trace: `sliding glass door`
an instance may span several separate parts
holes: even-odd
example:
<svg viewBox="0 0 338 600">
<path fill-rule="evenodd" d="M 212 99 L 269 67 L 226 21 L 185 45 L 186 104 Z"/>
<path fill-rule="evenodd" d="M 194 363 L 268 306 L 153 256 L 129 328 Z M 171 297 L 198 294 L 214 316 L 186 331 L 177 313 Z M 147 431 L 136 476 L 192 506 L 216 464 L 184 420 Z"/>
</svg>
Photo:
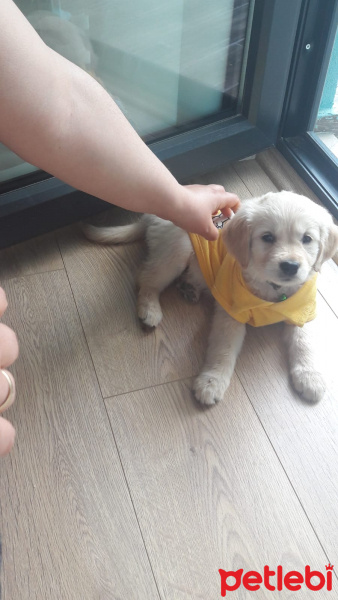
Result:
<svg viewBox="0 0 338 600">
<path fill-rule="evenodd" d="M 330 151 L 331 155 L 331 159 L 338 163 L 338 134 L 338 29 L 336 29 L 335 38 L 326 75 L 319 108 L 316 115 L 316 120 L 314 126 L 314 131 L 316 136 Z"/>
</svg>

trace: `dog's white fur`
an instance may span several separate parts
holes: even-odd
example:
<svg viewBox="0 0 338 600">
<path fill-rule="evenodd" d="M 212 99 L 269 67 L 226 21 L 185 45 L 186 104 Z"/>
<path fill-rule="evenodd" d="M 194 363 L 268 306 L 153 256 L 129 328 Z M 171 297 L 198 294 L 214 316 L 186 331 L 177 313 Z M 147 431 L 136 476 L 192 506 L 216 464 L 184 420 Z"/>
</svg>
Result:
<svg viewBox="0 0 338 600">
<path fill-rule="evenodd" d="M 281 295 L 292 296 L 338 249 L 338 228 L 327 211 L 303 196 L 284 191 L 244 201 L 240 209 L 225 226 L 223 233 L 228 250 L 240 263 L 245 281 L 255 295 L 265 300 L 278 301 Z M 161 292 L 179 276 L 182 293 L 194 302 L 198 300 L 200 293 L 207 288 L 187 233 L 173 224 L 154 216 L 144 215 L 140 221 L 131 225 L 117 227 L 99 228 L 87 224 L 84 229 L 86 236 L 93 241 L 104 243 L 131 242 L 145 235 L 148 247 L 148 255 L 139 276 L 139 290 L 137 306 L 138 316 L 144 325 L 155 328 L 163 318 L 159 298 Z M 245 326 L 232 318 L 216 303 L 204 367 L 194 382 L 194 394 L 201 403 L 210 405 L 222 399 L 229 385 L 245 335 Z M 312 350 L 308 340 L 306 324 L 303 328 L 285 324 L 284 334 L 289 362 L 291 381 L 296 391 L 307 400 L 318 401 L 325 393 L 325 382 L 313 363 Z M 281 263 L 290 263 L 297 266 L 297 273 L 285 273 L 281 268 Z"/>
</svg>

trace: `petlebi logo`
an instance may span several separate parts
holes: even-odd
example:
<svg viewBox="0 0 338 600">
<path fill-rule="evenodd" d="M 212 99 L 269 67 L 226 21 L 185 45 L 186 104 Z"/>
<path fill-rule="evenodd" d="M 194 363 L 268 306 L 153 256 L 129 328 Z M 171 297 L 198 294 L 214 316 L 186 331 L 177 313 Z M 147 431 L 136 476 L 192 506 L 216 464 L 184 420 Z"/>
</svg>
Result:
<svg viewBox="0 0 338 600">
<path fill-rule="evenodd" d="M 311 570 L 310 565 L 305 566 L 304 574 L 298 571 L 293 570 L 285 573 L 281 564 L 274 570 L 267 565 L 264 566 L 263 574 L 252 570 L 245 573 L 243 569 L 239 569 L 236 571 L 226 571 L 219 568 L 219 573 L 221 577 L 221 597 L 227 596 L 227 592 L 232 592 L 239 589 L 242 586 L 249 591 L 256 591 L 263 587 L 267 590 L 272 591 L 281 591 L 284 589 L 295 591 L 299 590 L 305 587 L 312 591 L 318 591 L 324 588 L 329 591 L 332 591 L 332 572 L 335 565 L 329 564 L 325 568 L 325 573 L 315 570 Z"/>
</svg>

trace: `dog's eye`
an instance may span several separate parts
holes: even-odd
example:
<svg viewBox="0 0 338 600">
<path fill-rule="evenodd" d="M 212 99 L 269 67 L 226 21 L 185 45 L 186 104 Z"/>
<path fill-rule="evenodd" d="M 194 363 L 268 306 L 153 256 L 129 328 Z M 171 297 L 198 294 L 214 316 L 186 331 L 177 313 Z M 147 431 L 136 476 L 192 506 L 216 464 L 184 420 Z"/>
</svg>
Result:
<svg viewBox="0 0 338 600">
<path fill-rule="evenodd" d="M 275 237 L 272 233 L 268 232 L 269 233 L 264 234 L 261 239 L 265 242 L 268 243 L 274 243 L 275 241 Z"/>
<path fill-rule="evenodd" d="M 312 240 L 311 236 L 310 236 L 306 234 L 305 234 L 302 239 L 302 243 L 304 244 L 308 244 L 312 242 Z"/>
</svg>

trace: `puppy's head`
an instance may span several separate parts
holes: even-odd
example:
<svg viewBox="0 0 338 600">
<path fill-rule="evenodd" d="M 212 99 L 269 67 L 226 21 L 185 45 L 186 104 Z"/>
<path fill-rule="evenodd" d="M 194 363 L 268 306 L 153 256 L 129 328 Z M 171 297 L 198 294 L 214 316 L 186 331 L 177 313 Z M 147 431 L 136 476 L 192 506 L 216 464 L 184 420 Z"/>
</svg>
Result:
<svg viewBox="0 0 338 600">
<path fill-rule="evenodd" d="M 237 213 L 228 223 L 223 234 L 228 250 L 238 261 L 246 272 L 257 281 L 273 283 L 284 287 L 300 285 L 310 278 L 314 271 L 318 271 L 324 261 L 329 259 L 338 250 L 338 227 L 334 225 L 331 215 L 323 208 L 305 197 L 286 191 L 276 193 L 269 193 L 261 197 L 244 201 Z"/>
</svg>

